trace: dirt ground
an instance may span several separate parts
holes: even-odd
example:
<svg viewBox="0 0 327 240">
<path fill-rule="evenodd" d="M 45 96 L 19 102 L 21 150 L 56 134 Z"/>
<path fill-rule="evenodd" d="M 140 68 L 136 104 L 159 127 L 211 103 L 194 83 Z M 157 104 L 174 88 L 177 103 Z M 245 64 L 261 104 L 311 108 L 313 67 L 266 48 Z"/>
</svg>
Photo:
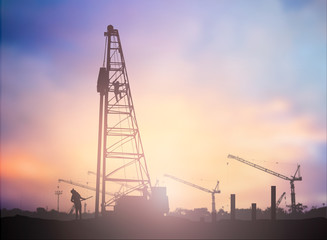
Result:
<svg viewBox="0 0 327 240">
<path fill-rule="evenodd" d="M 121 217 L 117 217 L 66 221 L 40 219 L 36 218 L 25 217 L 17 215 L 13 217 L 7 217 L 1 218 L 1 239 L 323 239 L 327 237 L 327 218 L 317 218 L 298 220 L 277 220 L 273 221 L 269 220 L 245 221 L 237 220 L 233 221 L 229 220 L 222 220 L 215 223 L 195 222 L 171 217 L 149 218 L 132 218 L 128 216 Z"/>
</svg>

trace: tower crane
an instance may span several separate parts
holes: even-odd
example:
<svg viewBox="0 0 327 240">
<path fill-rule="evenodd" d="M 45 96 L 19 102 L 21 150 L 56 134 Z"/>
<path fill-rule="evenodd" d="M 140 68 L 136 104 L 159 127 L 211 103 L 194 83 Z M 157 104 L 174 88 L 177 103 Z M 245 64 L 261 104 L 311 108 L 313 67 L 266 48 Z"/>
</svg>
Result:
<svg viewBox="0 0 327 240">
<path fill-rule="evenodd" d="M 302 181 L 302 177 L 300 175 L 300 165 L 297 166 L 297 169 L 294 175 L 290 177 L 283 175 L 268 169 L 261 166 L 248 161 L 236 156 L 230 155 L 229 153 L 228 158 L 231 158 L 241 162 L 253 167 L 280 178 L 290 181 L 291 191 L 291 211 L 294 213 L 296 210 L 295 191 L 294 181 Z"/>
<path fill-rule="evenodd" d="M 286 193 L 287 192 L 283 192 L 283 193 L 278 200 L 276 204 L 276 207 L 277 209 L 280 204 L 282 200 Z"/>
<path fill-rule="evenodd" d="M 86 185 L 74 182 L 71 180 L 58 179 L 58 182 L 63 182 L 73 185 L 83 188 L 94 191 L 96 191 L 96 188 Z M 105 192 L 105 194 L 112 196 L 116 196 L 115 195 L 109 192 Z"/>
<path fill-rule="evenodd" d="M 219 181 L 217 181 L 217 183 L 214 189 L 212 190 L 207 189 L 192 183 L 186 181 L 173 176 L 172 175 L 164 174 L 165 177 L 168 177 L 182 183 L 200 190 L 211 194 L 212 198 L 212 222 L 215 222 L 216 220 L 216 216 L 215 199 L 215 195 L 216 193 L 220 193 L 219 186 Z"/>
</svg>

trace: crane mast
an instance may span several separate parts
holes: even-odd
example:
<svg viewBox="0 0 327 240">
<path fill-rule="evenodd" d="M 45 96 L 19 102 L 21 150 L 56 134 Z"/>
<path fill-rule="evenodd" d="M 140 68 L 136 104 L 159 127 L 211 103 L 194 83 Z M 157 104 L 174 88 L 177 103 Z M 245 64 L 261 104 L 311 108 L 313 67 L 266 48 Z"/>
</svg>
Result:
<svg viewBox="0 0 327 240">
<path fill-rule="evenodd" d="M 261 166 L 248 161 L 239 157 L 229 154 L 228 157 L 236 160 L 248 165 L 265 172 L 273 175 L 282 179 L 290 181 L 291 191 L 291 211 L 294 212 L 296 211 L 295 191 L 294 181 L 302 181 L 302 177 L 300 175 L 300 165 L 297 166 L 297 169 L 294 175 L 290 178 L 286 176 L 268 169 Z"/>
<path fill-rule="evenodd" d="M 215 222 L 216 220 L 216 214 L 215 195 L 216 193 L 220 193 L 219 186 L 219 181 L 217 181 L 217 183 L 214 189 L 212 190 L 207 189 L 197 185 L 181 179 L 174 176 L 168 174 L 164 174 L 165 177 L 168 177 L 184 184 L 200 190 L 211 194 L 212 200 L 212 222 Z"/>
</svg>

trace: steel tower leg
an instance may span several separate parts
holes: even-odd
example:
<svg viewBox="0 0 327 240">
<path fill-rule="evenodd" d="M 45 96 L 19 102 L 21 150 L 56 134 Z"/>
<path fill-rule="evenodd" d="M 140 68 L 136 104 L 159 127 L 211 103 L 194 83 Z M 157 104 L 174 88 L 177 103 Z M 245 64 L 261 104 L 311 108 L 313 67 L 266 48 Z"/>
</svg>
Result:
<svg viewBox="0 0 327 240">
<path fill-rule="evenodd" d="M 102 135 L 102 128 L 103 110 L 103 94 L 100 94 L 100 100 L 99 117 L 99 121 L 98 140 L 98 149 L 97 162 L 96 189 L 95 208 L 95 217 L 97 218 L 99 214 L 99 202 L 100 184 L 100 175 L 101 161 Z"/>
<path fill-rule="evenodd" d="M 106 134 L 107 130 L 107 118 L 108 100 L 108 93 L 105 93 L 105 103 L 104 107 L 105 111 L 104 118 L 104 125 L 103 144 L 103 150 L 102 152 L 103 156 L 103 160 L 102 165 L 103 163 L 102 170 L 102 205 L 101 203 L 102 209 L 101 207 L 102 216 L 106 215 L 105 214 L 105 205 L 106 205 L 105 201 L 106 183 L 106 158 L 107 152 L 106 150 L 107 138 Z"/>
</svg>

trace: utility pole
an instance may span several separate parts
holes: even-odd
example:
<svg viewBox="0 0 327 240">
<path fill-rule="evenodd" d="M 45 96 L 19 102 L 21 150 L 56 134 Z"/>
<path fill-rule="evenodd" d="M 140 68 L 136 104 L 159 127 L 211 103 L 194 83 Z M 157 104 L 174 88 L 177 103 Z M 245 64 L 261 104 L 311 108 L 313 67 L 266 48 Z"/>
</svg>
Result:
<svg viewBox="0 0 327 240">
<path fill-rule="evenodd" d="M 55 195 L 57 195 L 57 210 L 59 213 L 59 201 L 60 195 L 64 192 L 61 190 L 59 190 L 59 185 L 57 186 L 58 190 L 55 191 Z"/>
</svg>

